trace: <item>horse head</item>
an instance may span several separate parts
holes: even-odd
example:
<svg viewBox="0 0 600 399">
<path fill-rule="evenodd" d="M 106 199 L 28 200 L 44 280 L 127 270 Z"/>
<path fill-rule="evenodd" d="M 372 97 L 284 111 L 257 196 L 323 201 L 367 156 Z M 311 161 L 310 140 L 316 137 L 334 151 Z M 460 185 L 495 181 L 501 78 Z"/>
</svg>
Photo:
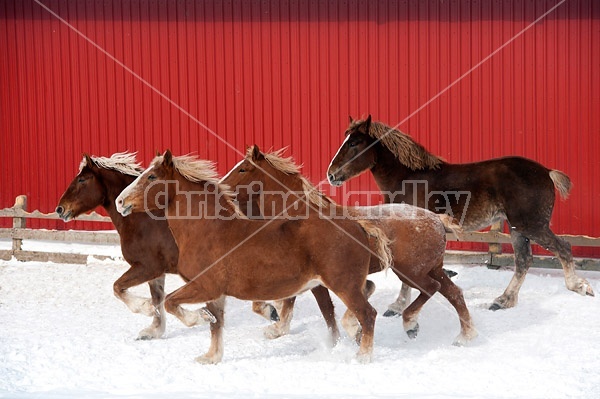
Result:
<svg viewBox="0 0 600 399">
<path fill-rule="evenodd" d="M 345 133 L 346 137 L 329 165 L 327 172 L 327 178 L 330 184 L 334 186 L 340 186 L 347 180 L 373 167 L 377 161 L 375 145 L 374 147 L 375 140 L 369 133 L 371 122 L 370 114 L 366 120 L 353 120 L 350 116 L 350 124 Z"/>
<path fill-rule="evenodd" d="M 150 166 L 143 172 L 128 186 L 119 195 L 115 201 L 117 210 L 122 216 L 126 216 L 134 212 L 140 212 L 166 209 L 169 200 L 174 196 L 175 190 L 172 186 L 177 183 L 174 179 L 174 170 L 173 157 L 171 151 L 167 149 L 163 155 L 155 157 Z"/>
<path fill-rule="evenodd" d="M 70 221 L 81 214 L 92 210 L 105 202 L 107 191 L 106 187 L 101 178 L 98 167 L 88 154 L 84 154 L 82 162 L 80 166 L 80 171 L 71 182 L 61 197 L 57 206 L 56 212 L 62 220 L 66 222 Z"/>
</svg>

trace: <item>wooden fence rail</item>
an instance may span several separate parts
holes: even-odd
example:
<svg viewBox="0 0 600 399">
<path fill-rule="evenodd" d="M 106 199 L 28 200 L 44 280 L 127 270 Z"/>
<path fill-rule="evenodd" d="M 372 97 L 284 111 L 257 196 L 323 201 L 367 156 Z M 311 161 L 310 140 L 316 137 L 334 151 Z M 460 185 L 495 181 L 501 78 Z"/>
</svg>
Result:
<svg viewBox="0 0 600 399">
<path fill-rule="evenodd" d="M 70 243 L 101 244 L 119 245 L 119 235 L 114 231 L 87 231 L 27 229 L 27 219 L 40 219 L 61 220 L 56 213 L 45 214 L 38 211 L 27 212 L 27 197 L 22 195 L 17 197 L 13 207 L 0 210 L 0 218 L 13 218 L 13 228 L 0 228 L 0 239 L 12 239 L 12 248 L 8 250 L 0 250 L 0 259 L 9 259 L 14 256 L 17 260 L 28 261 L 50 261 L 62 263 L 86 263 L 88 255 L 81 254 L 32 251 L 26 251 L 22 249 L 23 240 L 34 240 L 53 241 Z M 492 226 L 492 230 L 485 232 L 462 232 L 458 234 L 448 233 L 447 237 L 448 241 L 458 241 L 484 243 L 489 243 L 489 253 L 461 252 L 448 251 L 444 260 L 448 263 L 473 264 L 485 264 L 491 268 L 514 265 L 514 260 L 512 254 L 502 254 L 502 248 L 501 244 L 510 243 L 510 235 L 501 232 L 502 224 Z M 584 236 L 560 235 L 573 246 L 600 247 L 600 238 Z M 534 267 L 540 267 L 561 268 L 560 264 L 556 258 L 545 256 L 534 256 Z M 577 266 L 582 269 L 600 271 L 600 259 L 576 259 Z M 78 220 L 98 222 L 111 222 L 110 218 L 93 212 L 89 214 L 78 216 Z M 109 257 L 95 254 L 94 257 L 101 259 Z"/>
</svg>

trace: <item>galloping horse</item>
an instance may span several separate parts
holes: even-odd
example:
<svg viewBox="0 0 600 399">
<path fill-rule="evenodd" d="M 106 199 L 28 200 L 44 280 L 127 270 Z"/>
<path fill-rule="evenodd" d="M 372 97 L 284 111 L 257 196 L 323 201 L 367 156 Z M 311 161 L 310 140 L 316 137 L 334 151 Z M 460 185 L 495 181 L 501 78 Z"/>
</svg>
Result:
<svg viewBox="0 0 600 399">
<path fill-rule="evenodd" d="M 101 206 L 106 210 L 119 234 L 123 256 L 131 267 L 113 285 L 115 295 L 126 304 L 131 311 L 153 317 L 153 323 L 139 333 L 138 339 L 151 339 L 161 337 L 165 330 L 166 320 L 163 306 L 165 273 L 177 273 L 178 249 L 161 211 L 155 211 L 152 217 L 142 212 L 129 218 L 123 218 L 116 210 L 114 202 L 119 193 L 144 171 L 136 161 L 134 153 L 116 153 L 109 158 L 84 155 L 77 174 L 61 197 L 55 212 L 67 223 L 82 214 Z M 148 281 L 152 300 L 135 296 L 128 293 L 128 289 Z M 189 318 L 191 322 L 195 316 L 196 322 L 189 325 L 213 320 L 212 316 L 203 309 L 194 312 Z"/>
<path fill-rule="evenodd" d="M 511 239 L 515 254 L 515 273 L 504 293 L 493 301 L 490 310 L 514 307 L 518 300 L 518 293 L 533 259 L 530 239 L 557 255 L 562 265 L 567 288 L 582 295 L 594 295 L 591 285 L 584 279 L 575 274 L 570 244 L 553 233 L 549 226 L 555 199 L 555 187 L 563 198 L 567 197 L 571 187 L 571 182 L 567 175 L 557 170 L 551 170 L 534 161 L 520 157 L 508 157 L 467 164 L 451 164 L 430 153 L 408 135 L 378 122 L 371 122 L 370 115 L 366 120 L 350 121 L 344 141 L 332 160 L 327 172 L 327 178 L 332 185 L 339 186 L 349 179 L 367 170 L 371 171 L 378 186 L 382 192 L 386 202 L 404 202 L 440 213 L 446 212 L 462 222 L 464 230 L 478 230 L 498 221 L 506 220 L 510 227 Z"/>
<path fill-rule="evenodd" d="M 156 157 L 145 171 L 116 198 L 117 210 L 124 216 L 132 213 L 163 209 L 179 249 L 178 271 L 190 281 L 166 297 L 165 310 L 184 320 L 186 315 L 178 312 L 179 305 L 185 303 L 207 303 L 207 307 L 217 320 L 211 324 L 211 344 L 208 352 L 195 360 L 204 363 L 218 363 L 223 356 L 222 330 L 224 314 L 225 295 L 247 300 L 276 300 L 296 295 L 319 284 L 331 289 L 358 318 L 362 331 L 356 337 L 360 342 L 358 360 L 369 361 L 372 353 L 374 327 L 376 311 L 368 302 L 365 294 L 366 280 L 371 254 L 368 249 L 369 237 L 361 225 L 351 220 L 339 221 L 337 227 L 322 219 L 260 221 L 247 219 L 233 202 L 227 186 L 218 182 L 213 163 L 186 156 L 174 158 L 168 149 L 163 156 Z"/>
<path fill-rule="evenodd" d="M 411 286 L 421 291 L 420 296 L 402 312 L 405 306 L 402 302 L 405 294 L 401 293 L 398 299 L 390 308 L 403 313 L 404 328 L 410 338 L 414 338 L 418 330 L 417 316 L 420 310 L 427 300 L 439 290 L 457 310 L 461 326 L 461 332 L 454 344 L 465 344 L 477 335 L 461 291 L 444 273 L 442 266 L 446 243 L 445 227 L 438 215 L 418 207 L 402 204 L 362 207 L 341 207 L 311 184 L 300 172 L 299 166 L 294 163 L 292 158 L 283 158 L 281 150 L 271 153 L 262 153 L 256 145 L 248 148 L 246 157 L 223 178 L 222 182 L 238 189 L 237 200 L 242 203 L 254 201 L 253 208 L 258 207 L 265 218 L 280 217 L 320 217 L 334 220 L 347 218 L 354 219 L 366 219 L 380 227 L 392 241 L 389 245 L 393 259 L 392 269 L 407 288 Z M 291 310 L 289 315 L 282 311 L 280 324 L 286 321 L 287 325 L 283 324 L 279 326 L 281 333 L 287 333 L 291 319 Z M 381 271 L 379 264 L 372 257 L 369 273 Z M 349 322 L 344 317 L 346 330 Z"/>
</svg>

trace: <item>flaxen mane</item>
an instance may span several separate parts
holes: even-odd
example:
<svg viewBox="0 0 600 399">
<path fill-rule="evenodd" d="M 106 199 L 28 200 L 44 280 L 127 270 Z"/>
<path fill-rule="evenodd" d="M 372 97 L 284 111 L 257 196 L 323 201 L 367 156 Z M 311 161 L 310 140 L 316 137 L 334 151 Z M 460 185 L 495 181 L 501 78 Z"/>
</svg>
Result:
<svg viewBox="0 0 600 399">
<path fill-rule="evenodd" d="M 136 153 L 121 152 L 123 153 L 114 153 L 111 157 L 105 157 L 91 156 L 90 158 L 94 163 L 97 166 L 101 168 L 114 170 L 130 176 L 139 176 L 144 170 L 136 159 Z M 79 166 L 79 173 L 83 170 L 87 164 L 87 158 L 84 156 Z"/>
<path fill-rule="evenodd" d="M 187 155 L 181 156 L 172 156 L 173 165 L 178 172 L 186 179 L 194 183 L 207 182 L 217 187 L 219 192 L 223 194 L 227 201 L 234 211 L 239 217 L 246 218 L 245 215 L 233 201 L 233 195 L 228 185 L 221 183 L 216 170 L 215 164 L 211 161 L 199 159 L 193 156 Z M 159 165 L 163 162 L 163 155 L 158 155 L 151 162 L 152 167 Z"/>
<path fill-rule="evenodd" d="M 423 146 L 416 142 L 408 135 L 390 127 L 380 122 L 371 122 L 368 134 L 372 137 L 378 140 L 398 158 L 401 163 L 412 170 L 433 169 L 438 169 L 444 162 L 442 159 L 428 152 Z M 352 128 L 364 122 L 365 121 L 354 121 L 348 131 L 352 131 Z"/>
<path fill-rule="evenodd" d="M 283 153 L 288 149 L 285 147 L 276 151 L 268 153 L 261 153 L 269 164 L 276 169 L 288 175 L 296 175 L 302 182 L 303 191 L 310 204 L 314 205 L 320 208 L 326 208 L 332 205 L 336 205 L 334 201 L 327 196 L 310 183 L 300 172 L 302 166 L 295 163 L 292 157 L 283 157 Z M 247 149 L 246 158 L 251 161 L 254 147 L 252 146 Z"/>
<path fill-rule="evenodd" d="M 276 169 L 288 175 L 296 175 L 301 180 L 304 193 L 310 204 L 322 208 L 327 208 L 331 206 L 339 206 L 334 201 L 319 190 L 300 173 L 301 166 L 295 164 L 292 157 L 283 158 L 282 154 L 287 148 L 285 148 L 269 153 L 262 153 L 268 163 Z M 375 255 L 379 258 L 382 270 L 386 270 L 392 263 L 393 257 L 389 246 L 391 242 L 383 230 L 368 220 L 356 220 L 367 234 L 375 239 L 375 247 L 376 251 Z M 247 159 L 252 159 L 253 147 L 249 147 L 246 155 Z"/>
</svg>

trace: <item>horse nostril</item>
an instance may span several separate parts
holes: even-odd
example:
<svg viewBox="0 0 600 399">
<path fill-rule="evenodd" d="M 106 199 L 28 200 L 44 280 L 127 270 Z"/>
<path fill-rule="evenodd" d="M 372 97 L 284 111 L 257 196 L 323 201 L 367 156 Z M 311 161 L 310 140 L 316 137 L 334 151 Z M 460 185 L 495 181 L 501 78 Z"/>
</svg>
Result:
<svg viewBox="0 0 600 399">
<path fill-rule="evenodd" d="M 122 205 L 123 203 L 123 199 L 119 198 L 117 201 L 117 204 Z"/>
<path fill-rule="evenodd" d="M 55 211 L 56 211 L 56 213 L 60 215 L 63 214 L 64 210 L 64 208 L 62 206 L 58 206 Z"/>
<path fill-rule="evenodd" d="M 334 181 L 334 175 L 331 173 L 328 174 L 328 179 L 330 182 Z"/>
</svg>

